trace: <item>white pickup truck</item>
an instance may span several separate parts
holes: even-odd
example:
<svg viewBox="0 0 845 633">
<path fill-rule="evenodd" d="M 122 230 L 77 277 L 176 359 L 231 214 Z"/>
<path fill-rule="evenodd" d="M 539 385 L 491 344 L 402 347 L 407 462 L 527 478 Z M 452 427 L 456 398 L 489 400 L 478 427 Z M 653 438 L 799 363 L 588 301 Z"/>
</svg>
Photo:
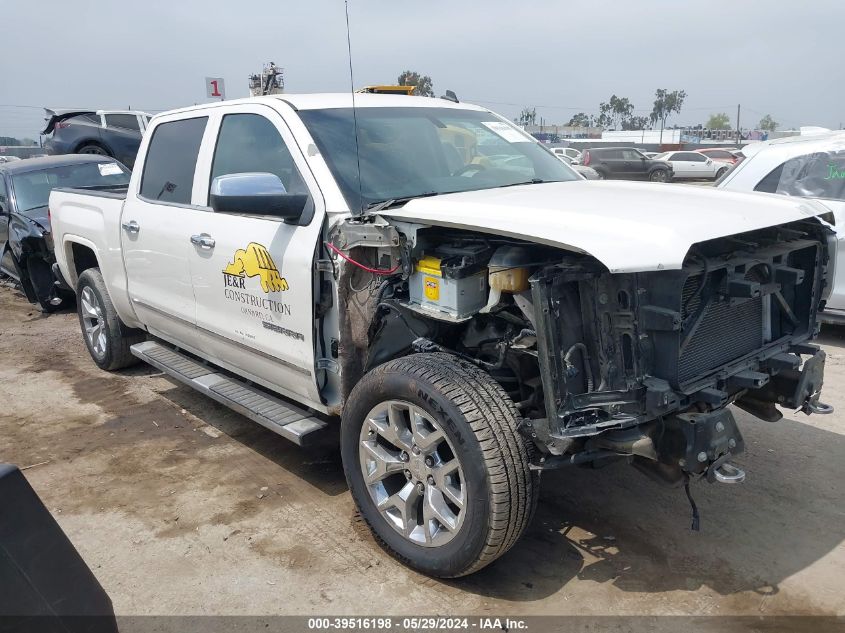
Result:
<svg viewBox="0 0 845 633">
<path fill-rule="evenodd" d="M 531 520 L 542 470 L 623 460 L 670 483 L 687 485 L 692 477 L 727 483 L 742 481 L 744 473 L 732 460 L 744 446 L 730 403 L 772 422 L 781 417 L 778 406 L 823 414 L 831 409 L 819 401 L 825 355 L 809 342 L 817 334 L 817 309 L 825 297 L 831 232 L 816 216 L 828 210 L 810 201 L 752 196 L 675 185 L 585 181 L 522 130 L 484 108 L 445 100 L 384 95 L 278 95 L 205 105 L 157 115 L 150 121 L 126 195 L 58 189 L 50 196 L 56 257 L 63 281 L 76 289 L 83 337 L 95 362 L 105 370 L 121 369 L 139 358 L 300 445 L 339 424 L 341 451 L 352 497 L 381 544 L 398 559 L 430 575 L 449 577 L 471 574 L 509 550 Z"/>
</svg>

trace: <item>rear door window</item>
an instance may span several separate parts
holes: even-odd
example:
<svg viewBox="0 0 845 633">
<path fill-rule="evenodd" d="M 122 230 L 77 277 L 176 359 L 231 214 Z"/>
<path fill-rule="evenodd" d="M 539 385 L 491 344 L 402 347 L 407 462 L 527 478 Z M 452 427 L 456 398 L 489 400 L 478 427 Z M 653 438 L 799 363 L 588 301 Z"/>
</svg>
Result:
<svg viewBox="0 0 845 633">
<path fill-rule="evenodd" d="M 114 128 L 121 128 L 123 129 L 140 131 L 140 128 L 137 116 L 132 114 L 106 114 L 105 117 L 107 127 Z"/>
<path fill-rule="evenodd" d="M 140 190 L 140 195 L 148 200 L 182 204 L 190 204 L 196 165 L 200 147 L 207 123 L 207 116 L 162 123 L 154 129 L 144 164 Z"/>
<path fill-rule="evenodd" d="M 67 122 L 88 123 L 95 124 L 99 126 L 101 122 L 99 116 L 93 113 L 91 114 L 84 114 L 72 117 Z"/>
</svg>

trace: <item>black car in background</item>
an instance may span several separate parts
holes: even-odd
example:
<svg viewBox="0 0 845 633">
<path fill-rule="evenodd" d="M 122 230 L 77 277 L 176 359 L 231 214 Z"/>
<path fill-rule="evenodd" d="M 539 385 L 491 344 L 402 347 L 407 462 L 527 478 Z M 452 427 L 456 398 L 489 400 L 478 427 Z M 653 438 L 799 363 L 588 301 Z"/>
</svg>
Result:
<svg viewBox="0 0 845 633">
<path fill-rule="evenodd" d="M 147 113 L 135 111 L 56 111 L 47 109 L 48 122 L 41 134 L 50 136 L 44 143 L 44 147 L 49 155 L 74 154 L 88 154 L 109 156 L 132 168 L 140 143 L 150 117 Z"/>
<path fill-rule="evenodd" d="M 41 306 L 42 310 L 51 312 L 73 297 L 71 289 L 60 289 L 55 285 L 52 267 L 55 261 L 48 208 L 48 201 L 51 190 L 56 187 L 67 187 L 113 191 L 126 190 L 131 171 L 112 158 L 101 156 L 67 155 L 29 159 L 0 165 L 0 273 L 8 275 L 20 283 L 28 300 Z"/>
<path fill-rule="evenodd" d="M 649 180 L 655 182 L 669 182 L 673 177 L 673 169 L 669 162 L 648 158 L 637 149 L 621 147 L 608 147 L 606 148 L 594 148 L 583 150 L 581 164 L 593 168 L 599 175 L 600 179 Z"/>
</svg>

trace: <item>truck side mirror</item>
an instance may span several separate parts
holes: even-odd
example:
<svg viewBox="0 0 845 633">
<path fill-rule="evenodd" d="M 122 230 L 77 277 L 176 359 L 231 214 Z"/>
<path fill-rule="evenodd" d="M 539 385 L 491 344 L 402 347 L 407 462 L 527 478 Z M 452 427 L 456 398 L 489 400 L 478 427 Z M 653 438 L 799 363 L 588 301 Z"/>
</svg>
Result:
<svg viewBox="0 0 845 633">
<path fill-rule="evenodd" d="M 292 194 L 288 193 L 279 177 L 274 174 L 261 172 L 244 173 L 221 175 L 212 180 L 209 197 L 209 204 L 214 211 L 219 212 L 274 216 L 293 222 L 299 221 L 308 204 L 309 198 L 308 194 Z"/>
</svg>

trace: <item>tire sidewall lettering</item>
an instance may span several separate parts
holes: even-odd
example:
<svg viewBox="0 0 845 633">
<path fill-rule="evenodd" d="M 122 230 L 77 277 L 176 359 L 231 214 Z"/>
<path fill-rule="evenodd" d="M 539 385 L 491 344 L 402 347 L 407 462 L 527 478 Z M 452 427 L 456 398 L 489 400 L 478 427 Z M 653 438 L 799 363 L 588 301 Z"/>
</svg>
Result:
<svg viewBox="0 0 845 633">
<path fill-rule="evenodd" d="M 450 432 L 450 438 L 457 441 L 457 443 L 463 446 L 466 443 L 462 433 L 455 422 L 445 411 L 436 400 L 436 399 L 422 389 L 418 389 L 417 394 L 418 398 L 428 404 L 431 409 L 429 412 L 435 414 L 439 422 L 448 428 Z"/>
</svg>

